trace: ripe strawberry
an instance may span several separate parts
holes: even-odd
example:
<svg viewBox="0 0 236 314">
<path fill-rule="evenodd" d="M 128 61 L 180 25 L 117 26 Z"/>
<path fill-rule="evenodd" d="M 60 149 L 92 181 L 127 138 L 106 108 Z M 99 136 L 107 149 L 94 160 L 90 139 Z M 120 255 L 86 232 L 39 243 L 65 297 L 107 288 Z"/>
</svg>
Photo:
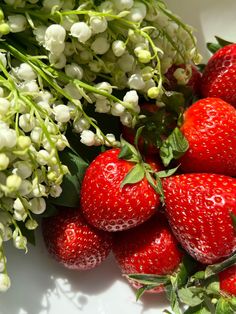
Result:
<svg viewBox="0 0 236 314">
<path fill-rule="evenodd" d="M 201 84 L 201 92 L 203 97 L 218 97 L 224 100 L 234 106 L 236 106 L 236 95 L 235 91 L 236 81 L 236 44 L 232 44 L 224 47 L 220 49 L 211 57 L 206 66 L 203 73 Z"/>
<path fill-rule="evenodd" d="M 110 149 L 96 157 L 94 161 L 90 165 L 86 171 L 82 184 L 81 193 L 81 207 L 84 214 L 89 223 L 100 229 L 108 231 L 118 231 L 128 229 L 136 226 L 147 220 L 155 211 L 158 207 L 160 203 L 159 197 L 149 183 L 145 177 L 139 182 L 132 184 L 128 184 L 121 188 L 121 183 L 129 171 L 134 167 L 134 163 L 118 158 L 121 149 Z"/>
<path fill-rule="evenodd" d="M 61 209 L 58 215 L 44 219 L 42 223 L 42 230 L 45 243 L 50 254 L 59 262 L 68 268 L 78 270 L 85 270 L 93 268 L 100 264 L 109 254 L 111 247 L 111 234 L 98 230 L 87 224 L 81 214 L 76 210 L 68 208 L 64 209 Z"/>
<path fill-rule="evenodd" d="M 120 233 L 116 233 L 113 238 L 113 247 L 112 247 L 114 254 L 123 274 L 146 274 L 167 275 L 175 272 L 182 260 L 183 254 L 179 248 L 176 240 L 173 235 L 165 218 L 162 214 L 158 213 L 142 225 L 132 229 Z M 148 291 L 157 293 L 164 290 L 163 284 Z M 135 288 L 140 288 L 139 284 L 131 280 L 130 281 Z"/>
<path fill-rule="evenodd" d="M 169 222 L 177 239 L 191 256 L 203 264 L 211 264 L 219 261 L 232 254 L 236 248 L 236 236 L 231 215 L 236 215 L 236 179 L 216 174 L 184 174 L 171 177 L 163 180 L 163 186 L 165 197 L 166 210 Z"/>
<path fill-rule="evenodd" d="M 192 65 L 188 65 L 188 67 L 187 68 L 185 64 L 182 64 L 178 65 L 172 65 L 165 74 L 166 82 L 165 81 L 165 86 L 167 90 L 176 90 L 178 86 L 178 85 L 182 85 L 184 84 L 179 84 L 178 81 L 175 76 L 178 69 L 182 69 L 186 71 L 186 73 L 190 75 L 190 78 L 186 86 L 190 87 L 194 95 L 199 95 L 201 82 L 201 74 L 197 69 L 196 67 Z"/>
<path fill-rule="evenodd" d="M 236 296 L 236 265 L 232 266 L 219 273 L 220 290 L 227 293 L 227 294 Z"/>
<path fill-rule="evenodd" d="M 236 176 L 236 109 L 222 100 L 217 98 L 207 98 L 198 101 L 191 106 L 184 114 L 184 121 L 181 130 L 189 142 L 189 149 L 180 160 L 181 168 L 184 172 L 209 172 L 222 174 L 232 176 Z"/>
</svg>

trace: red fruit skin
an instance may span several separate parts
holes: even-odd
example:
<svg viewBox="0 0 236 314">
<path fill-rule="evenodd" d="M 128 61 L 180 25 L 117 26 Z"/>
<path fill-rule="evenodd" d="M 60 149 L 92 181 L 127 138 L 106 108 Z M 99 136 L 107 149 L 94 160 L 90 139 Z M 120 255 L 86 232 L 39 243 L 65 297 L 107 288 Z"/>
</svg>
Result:
<svg viewBox="0 0 236 314">
<path fill-rule="evenodd" d="M 88 224 L 77 210 L 68 208 L 60 210 L 59 214 L 55 216 L 43 219 L 42 224 L 42 231 L 45 244 L 48 251 L 56 260 L 67 268 L 77 270 L 86 270 L 91 269 L 99 265 L 108 255 L 111 249 L 111 234 L 96 229 Z"/>
<path fill-rule="evenodd" d="M 165 275 L 172 274 L 178 267 L 182 260 L 183 255 L 182 251 L 178 248 L 178 244 L 170 229 L 167 221 L 162 214 L 158 213 L 152 217 L 142 225 L 130 230 L 115 234 L 113 238 L 113 247 L 112 245 L 113 252 L 123 274 L 148 274 Z M 147 292 L 158 293 L 164 291 L 163 285 L 161 285 Z M 130 283 L 136 288 L 140 288 L 139 284 L 129 279 Z"/>
<path fill-rule="evenodd" d="M 220 289 L 221 291 L 226 293 L 230 295 L 236 296 L 236 265 L 235 265 L 231 267 L 230 267 L 219 273 Z"/>
<path fill-rule="evenodd" d="M 107 231 L 120 231 L 134 227 L 142 223 L 154 214 L 160 203 L 159 197 L 145 178 L 138 183 L 126 185 L 122 188 L 120 186 L 125 176 L 134 165 L 133 163 L 118 158 L 121 149 L 111 149 L 98 155 L 88 168 L 83 179 L 81 191 L 81 208 L 88 222 L 98 228 Z"/>
<path fill-rule="evenodd" d="M 222 174 L 236 177 L 236 109 L 224 101 L 217 98 L 207 98 L 198 101 L 191 106 L 184 114 L 184 121 L 182 125 L 181 130 L 189 142 L 189 149 L 180 160 L 182 171 L 187 173 L 192 172 L 209 172 Z"/>
<path fill-rule="evenodd" d="M 197 69 L 195 66 L 191 65 L 191 69 L 192 73 L 191 77 L 188 82 L 187 85 L 187 86 L 191 88 L 194 95 L 199 95 L 200 91 L 201 81 L 201 74 Z M 173 65 L 170 67 L 165 75 L 166 79 L 167 79 L 166 88 L 169 90 L 176 90 L 176 89 L 178 85 L 176 78 L 174 76 L 174 72 L 179 68 L 185 69 L 187 65 L 183 64 L 179 64 L 181 65 Z"/>
<path fill-rule="evenodd" d="M 173 232 L 178 240 L 186 251 L 202 264 L 211 264 L 220 261 L 233 253 L 236 249 L 236 236 L 230 214 L 236 215 L 236 179 L 216 174 L 183 174 L 167 178 L 163 180 L 163 186 L 165 198 L 166 213 Z"/>
<path fill-rule="evenodd" d="M 234 106 L 236 106 L 236 95 L 235 91 L 236 81 L 236 44 L 231 44 L 233 45 L 228 45 L 220 49 L 211 57 L 206 66 L 203 72 L 201 83 L 201 92 L 203 97 L 217 97 L 222 99 Z"/>
</svg>

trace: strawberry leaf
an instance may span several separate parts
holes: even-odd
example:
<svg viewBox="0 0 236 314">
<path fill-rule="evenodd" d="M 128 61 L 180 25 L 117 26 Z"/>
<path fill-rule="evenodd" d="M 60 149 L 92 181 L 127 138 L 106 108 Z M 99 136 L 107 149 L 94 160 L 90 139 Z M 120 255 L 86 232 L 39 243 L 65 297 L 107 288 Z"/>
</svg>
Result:
<svg viewBox="0 0 236 314">
<path fill-rule="evenodd" d="M 145 172 L 144 167 L 140 164 L 136 164 L 127 174 L 123 180 L 120 186 L 122 189 L 125 185 L 130 184 L 134 184 L 141 181 L 144 177 L 145 176 Z"/>
<path fill-rule="evenodd" d="M 134 143 L 137 150 L 138 150 L 138 142 L 142 132 L 145 127 L 146 126 L 142 126 L 138 128 L 136 132 Z"/>
<path fill-rule="evenodd" d="M 203 292 L 201 288 L 196 291 L 196 288 L 195 291 L 191 288 L 182 288 L 178 290 L 178 296 L 181 302 L 192 307 L 196 306 L 202 303 L 203 303 L 204 299 L 203 296 Z"/>
<path fill-rule="evenodd" d="M 227 45 L 233 44 L 233 42 L 230 42 L 223 39 L 217 36 L 215 36 L 216 39 L 218 43 L 221 47 L 223 47 Z"/>
<path fill-rule="evenodd" d="M 222 48 L 220 44 L 216 43 L 207 43 L 207 49 L 213 54 L 217 52 L 220 48 Z"/>
<path fill-rule="evenodd" d="M 168 169 L 166 169 L 162 171 L 157 172 L 156 175 L 160 178 L 165 178 L 171 176 L 176 172 L 179 167 L 178 165 L 176 168 Z"/>
<path fill-rule="evenodd" d="M 222 297 L 222 299 L 221 297 L 217 303 L 216 307 L 216 311 L 215 314 L 233 314 L 235 313 L 233 309 L 231 308 L 230 304 L 227 300 Z"/>
<path fill-rule="evenodd" d="M 214 264 L 207 267 L 205 271 L 205 279 L 206 279 L 212 276 L 217 274 L 227 268 L 235 264 L 236 262 L 236 253 L 232 255 L 232 256 L 220 263 Z"/>
<path fill-rule="evenodd" d="M 189 145 L 187 140 L 179 128 L 175 128 L 171 134 L 169 136 L 162 144 L 161 148 L 160 149 L 160 156 L 164 165 L 164 166 L 168 166 L 172 160 L 173 159 L 177 159 L 181 157 L 188 149 Z"/>
<path fill-rule="evenodd" d="M 157 286 L 161 284 L 166 284 L 170 282 L 170 278 L 168 275 L 164 276 L 155 275 L 147 274 L 129 274 L 128 277 L 129 278 L 139 283 L 140 284 L 148 286 L 153 286 L 151 287 Z"/>
<path fill-rule="evenodd" d="M 183 313 L 186 314 L 214 314 L 203 304 L 201 304 L 195 307 L 190 307 Z"/>
<path fill-rule="evenodd" d="M 182 312 L 180 308 L 178 297 L 176 293 L 176 289 L 173 289 L 173 282 L 170 284 L 165 285 L 166 296 L 170 302 L 172 311 L 176 314 L 181 314 Z"/>
<path fill-rule="evenodd" d="M 119 154 L 119 158 L 122 159 L 133 162 L 139 162 L 140 160 L 139 154 L 135 147 L 128 142 L 122 138 L 121 139 L 121 150 Z"/>
<path fill-rule="evenodd" d="M 144 285 L 144 286 L 138 289 L 136 293 L 136 301 L 138 301 L 145 292 L 146 290 L 147 292 L 147 287 L 149 286 Z"/>
</svg>

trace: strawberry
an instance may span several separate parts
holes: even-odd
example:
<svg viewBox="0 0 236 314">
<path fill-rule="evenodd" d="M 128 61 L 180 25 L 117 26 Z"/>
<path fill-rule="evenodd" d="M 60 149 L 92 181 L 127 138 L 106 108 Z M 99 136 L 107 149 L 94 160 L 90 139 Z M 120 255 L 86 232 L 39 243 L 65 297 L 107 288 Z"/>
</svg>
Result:
<svg viewBox="0 0 236 314">
<path fill-rule="evenodd" d="M 235 91 L 236 81 L 236 44 L 232 44 L 224 47 L 220 49 L 211 57 L 206 66 L 203 72 L 201 83 L 201 92 L 203 97 L 217 97 L 222 99 L 234 106 L 236 106 L 236 95 Z"/>
<path fill-rule="evenodd" d="M 81 208 L 88 222 L 100 229 L 108 231 L 120 231 L 134 227 L 146 221 L 150 216 L 154 214 L 160 203 L 159 197 L 148 181 L 145 177 L 133 184 L 127 184 L 121 188 L 121 184 L 126 176 L 134 167 L 134 163 L 123 159 L 119 159 L 120 149 L 111 149 L 97 156 L 87 169 L 82 183 L 81 194 Z"/>
<path fill-rule="evenodd" d="M 198 101 L 191 106 L 184 114 L 184 121 L 182 125 L 181 130 L 189 143 L 189 149 L 180 160 L 182 172 L 209 172 L 222 174 L 232 176 L 236 176 L 236 109 L 222 100 L 217 98 L 207 98 Z"/>
<path fill-rule="evenodd" d="M 120 233 L 116 233 L 113 238 L 113 247 L 112 245 L 113 252 L 123 274 L 149 274 L 164 275 L 173 274 L 177 269 L 182 260 L 183 252 L 178 248 L 178 244 L 171 231 L 163 214 L 158 213 L 142 225 L 132 229 Z M 164 290 L 163 284 L 148 291 L 157 293 Z M 135 282 L 130 279 L 131 284 L 136 288 L 140 288 L 140 284 Z"/>
<path fill-rule="evenodd" d="M 234 252 L 236 248 L 236 236 L 234 228 L 234 215 L 236 215 L 236 179 L 222 175 L 212 174 L 181 174 L 163 180 L 163 186 L 165 197 L 165 203 L 168 220 L 177 239 L 190 255 L 203 264 L 211 264 L 220 261 Z"/>
<path fill-rule="evenodd" d="M 165 74 L 166 82 L 165 81 L 165 86 L 167 90 L 174 90 L 178 89 L 178 86 L 184 85 L 179 83 L 182 83 L 178 81 L 176 77 L 177 75 L 177 71 L 181 70 L 183 69 L 189 77 L 189 79 L 186 85 L 188 87 L 189 87 L 194 95 L 199 95 L 201 82 L 201 74 L 195 66 L 191 65 L 187 65 L 183 64 L 177 65 L 173 64 L 168 70 Z"/>
<path fill-rule="evenodd" d="M 233 266 L 232 266 L 219 273 L 220 290 L 225 293 L 236 296 L 236 265 L 235 265 Z"/>
<path fill-rule="evenodd" d="M 111 234 L 98 230 L 87 224 L 87 223 L 77 209 L 63 208 L 56 216 L 45 218 L 42 223 L 42 229 L 44 241 L 49 252 L 56 260 L 68 268 L 78 270 L 85 270 L 93 268 L 100 264 L 109 254 L 111 247 Z"/>
</svg>

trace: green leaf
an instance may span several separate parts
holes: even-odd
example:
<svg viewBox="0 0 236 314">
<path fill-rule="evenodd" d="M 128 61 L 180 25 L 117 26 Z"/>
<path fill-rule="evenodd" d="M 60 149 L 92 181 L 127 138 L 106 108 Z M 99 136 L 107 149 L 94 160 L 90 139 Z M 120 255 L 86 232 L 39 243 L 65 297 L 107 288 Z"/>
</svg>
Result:
<svg viewBox="0 0 236 314">
<path fill-rule="evenodd" d="M 178 114 L 182 112 L 185 104 L 185 99 L 183 94 L 179 92 L 173 91 L 166 91 L 162 97 L 162 102 L 165 103 L 166 108 L 170 111 L 174 112 Z"/>
<path fill-rule="evenodd" d="M 63 191 L 59 198 L 50 198 L 50 203 L 61 206 L 72 207 L 77 207 L 79 204 L 79 198 L 82 181 L 84 175 L 88 165 L 77 153 L 70 149 L 65 149 L 60 155 L 60 159 L 62 163 L 68 166 L 70 173 L 64 176 L 63 182 L 61 186 Z"/>
<path fill-rule="evenodd" d="M 148 286 L 157 286 L 161 284 L 166 284 L 171 281 L 170 280 L 169 276 L 150 275 L 148 275 L 150 274 L 131 274 L 127 275 L 129 278 L 139 283 L 140 284 Z"/>
<path fill-rule="evenodd" d="M 162 171 L 157 172 L 156 175 L 160 178 L 165 178 L 171 176 L 176 172 L 179 167 L 178 165 L 177 167 L 170 169 L 166 169 Z"/>
<path fill-rule="evenodd" d="M 218 276 L 213 276 L 209 279 L 211 279 L 210 283 L 207 286 L 206 292 L 209 294 L 218 294 L 220 292 L 220 288 L 219 281 L 217 277 Z"/>
<path fill-rule="evenodd" d="M 141 181 L 144 177 L 145 176 L 145 172 L 144 167 L 140 164 L 136 164 L 127 174 L 123 180 L 120 186 L 122 189 L 125 185 L 130 184 L 134 184 Z"/>
<path fill-rule="evenodd" d="M 216 306 L 216 310 L 215 314 L 234 314 L 234 312 L 230 305 L 230 304 L 227 299 L 226 301 L 223 297 L 218 300 L 220 301 L 218 301 Z"/>
<path fill-rule="evenodd" d="M 193 258 L 188 255 L 185 255 L 183 258 L 182 263 L 181 263 L 178 271 L 176 276 L 177 278 L 177 286 L 178 288 L 182 287 L 187 283 L 188 279 L 197 267 L 197 263 Z"/>
<path fill-rule="evenodd" d="M 144 286 L 138 289 L 136 293 L 136 301 L 138 301 L 145 292 L 146 291 L 148 290 L 148 286 L 144 285 Z"/>
<path fill-rule="evenodd" d="M 140 161 L 139 154 L 135 147 L 128 142 L 122 138 L 121 139 L 121 150 L 118 157 L 121 159 L 127 160 L 129 161 L 138 162 Z"/>
<path fill-rule="evenodd" d="M 142 126 L 137 129 L 134 142 L 136 149 L 138 149 L 138 142 L 142 132 L 145 127 L 146 126 Z"/>
<path fill-rule="evenodd" d="M 221 47 L 221 45 L 216 43 L 207 43 L 207 49 L 213 54 L 217 52 Z"/>
<path fill-rule="evenodd" d="M 165 284 L 165 289 L 166 295 L 168 299 L 170 302 L 172 311 L 176 314 L 181 314 L 182 312 L 180 308 L 180 307 L 177 295 L 175 289 L 173 289 L 173 285 L 171 284 L 167 284 L 166 286 Z"/>
<path fill-rule="evenodd" d="M 235 252 L 232 256 L 220 263 L 214 264 L 207 267 L 205 271 L 205 279 L 206 279 L 212 276 L 217 274 L 227 268 L 235 264 L 236 262 L 236 254 Z"/>
<path fill-rule="evenodd" d="M 232 221 L 235 232 L 236 230 L 236 215 L 233 215 L 235 214 L 231 212 L 230 214 Z"/>
<path fill-rule="evenodd" d="M 197 280 L 201 280 L 205 279 L 205 271 L 199 271 L 192 276 L 191 277 L 190 281 L 195 281 L 197 278 Z"/>
<path fill-rule="evenodd" d="M 222 47 L 232 44 L 234 43 L 232 42 L 230 42 L 221 38 L 217 36 L 215 36 L 216 39 L 219 45 Z"/>
<path fill-rule="evenodd" d="M 178 297 L 180 298 L 181 302 L 192 307 L 196 306 L 200 304 L 204 301 L 203 296 L 203 295 L 201 292 L 199 295 L 195 295 L 191 289 L 192 288 L 182 288 L 178 290 Z"/>
<path fill-rule="evenodd" d="M 201 304 L 195 307 L 190 307 L 183 313 L 186 314 L 214 314 L 203 304 Z"/>
<path fill-rule="evenodd" d="M 188 149 L 189 145 L 187 140 L 179 128 L 175 128 L 171 134 L 169 136 L 163 143 L 160 149 L 160 156 L 164 165 L 164 166 L 168 166 L 170 163 L 172 159 L 177 159 L 181 157 Z"/>
</svg>

